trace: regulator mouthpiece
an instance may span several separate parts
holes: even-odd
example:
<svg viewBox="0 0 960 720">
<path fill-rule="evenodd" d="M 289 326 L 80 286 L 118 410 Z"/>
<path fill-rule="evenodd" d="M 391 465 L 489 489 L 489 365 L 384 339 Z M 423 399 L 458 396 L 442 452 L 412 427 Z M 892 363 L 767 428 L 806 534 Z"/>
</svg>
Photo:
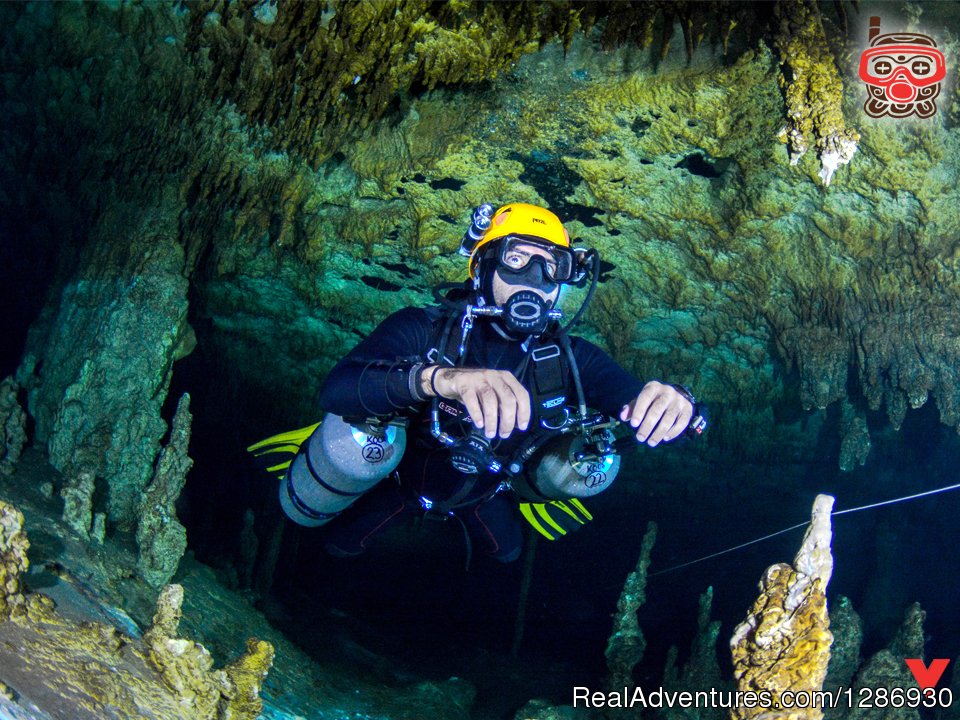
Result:
<svg viewBox="0 0 960 720">
<path fill-rule="evenodd" d="M 549 321 L 560 313 L 551 309 L 539 294 L 529 290 L 523 290 L 511 295 L 503 306 L 503 314 L 499 317 L 504 327 L 508 332 L 521 335 L 539 335 L 546 331 Z"/>
</svg>

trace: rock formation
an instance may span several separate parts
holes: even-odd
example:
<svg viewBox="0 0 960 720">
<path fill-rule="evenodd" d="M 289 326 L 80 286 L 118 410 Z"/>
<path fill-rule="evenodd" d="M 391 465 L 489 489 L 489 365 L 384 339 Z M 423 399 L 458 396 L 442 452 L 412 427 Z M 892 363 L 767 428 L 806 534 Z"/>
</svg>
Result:
<svg viewBox="0 0 960 720">
<path fill-rule="evenodd" d="M 760 595 L 743 623 L 736 628 L 730 642 L 733 655 L 734 673 L 739 691 L 770 692 L 774 701 L 773 706 L 749 708 L 742 706 L 732 708 L 732 716 L 739 719 L 773 717 L 789 720 L 818 720 L 823 716 L 820 708 L 783 708 L 779 703 L 781 692 L 810 692 L 820 690 L 826 676 L 833 637 L 830 633 L 825 591 L 832 574 L 833 563 L 830 548 L 832 534 L 830 518 L 834 498 L 819 494 L 815 502 L 810 526 L 792 566 L 782 563 L 768 567 L 760 583 Z"/>
<path fill-rule="evenodd" d="M 26 416 L 19 403 L 18 396 L 20 388 L 16 381 L 11 377 L 7 377 L 0 384 L 0 473 L 10 474 L 19 459 L 26 441 Z"/>
<path fill-rule="evenodd" d="M 833 604 L 830 614 L 830 628 L 834 638 L 831 648 L 827 677 L 824 682 L 824 688 L 829 690 L 839 687 L 849 688 L 861 662 L 860 649 L 863 638 L 863 625 L 849 598 L 840 595 Z"/>
<path fill-rule="evenodd" d="M 23 516 L 17 509 L 5 502 L 0 501 L 0 622 L 21 617 L 25 614 L 25 601 L 20 582 L 20 575 L 28 569 L 27 551 L 29 547 L 29 541 L 23 529 Z"/>
<path fill-rule="evenodd" d="M 849 163 L 857 149 L 859 134 L 845 125 L 842 110 L 843 86 L 835 61 L 829 49 L 817 5 L 813 0 L 785 0 L 775 5 L 779 29 L 776 41 L 780 54 L 782 70 L 781 83 L 786 98 L 789 123 L 784 133 L 790 152 L 790 161 L 794 166 L 807 150 L 811 142 L 815 144 L 821 165 L 819 176 L 825 186 L 829 186 L 836 168 Z"/>
<path fill-rule="evenodd" d="M 177 636 L 183 600 L 183 587 L 167 585 L 160 594 L 152 626 L 138 639 L 124 635 L 114 626 L 94 621 L 76 621 L 60 614 L 50 597 L 22 591 L 20 576 L 28 570 L 27 552 L 29 545 L 19 510 L 0 501 L 0 666 L 3 670 L 5 703 L 0 710 L 14 717 L 68 717 L 80 720 L 118 720 L 134 716 L 148 720 L 254 720 L 263 711 L 259 693 L 274 658 L 271 644 L 250 638 L 245 652 L 222 670 L 214 670 L 212 656 L 202 645 Z"/>
<path fill-rule="evenodd" d="M 221 720 L 255 720 L 262 710 L 262 703 L 259 699 L 259 690 L 273 662 L 273 648 L 269 643 L 255 639 L 248 640 L 246 652 L 223 670 L 213 670 L 213 659 L 203 646 L 193 641 L 177 637 L 183 599 L 183 587 L 169 584 L 161 591 L 153 624 L 144 634 L 144 642 L 148 648 L 150 660 L 168 687 L 186 704 L 196 709 L 197 717 Z"/>
<path fill-rule="evenodd" d="M 62 518 L 76 533 L 86 540 L 92 528 L 93 516 L 93 496 L 95 489 L 95 478 L 91 471 L 84 469 L 80 469 L 66 479 L 60 493 L 64 503 Z"/>
<path fill-rule="evenodd" d="M 127 528 L 134 524 L 143 489 L 148 480 L 166 427 L 160 415 L 174 360 L 191 350 L 192 334 L 186 322 L 187 294 L 183 249 L 179 242 L 176 216 L 164 207 L 139 209 L 118 204 L 111 207 L 92 232 L 94 240 L 78 271 L 62 290 L 56 314 L 48 316 L 47 336 L 38 354 L 41 360 L 37 381 L 29 394 L 29 409 L 37 424 L 38 440 L 47 444 L 51 463 L 67 476 L 88 472 L 107 479 L 109 519 Z"/>
<path fill-rule="evenodd" d="M 184 394 L 180 399 L 173 419 L 169 442 L 161 452 L 152 481 L 145 491 L 140 510 L 136 538 L 139 549 L 139 570 L 146 581 L 155 588 L 163 586 L 172 578 L 187 547 L 186 529 L 177 521 L 175 503 L 186 483 L 186 475 L 193 463 L 188 453 L 192 416 L 189 409 L 190 395 Z"/>
<path fill-rule="evenodd" d="M 700 597 L 697 621 L 697 631 L 686 663 L 678 670 L 676 663 L 678 652 L 675 645 L 670 648 L 664 672 L 663 687 L 672 691 L 684 691 L 693 693 L 710 689 L 727 690 L 728 681 L 723 679 L 717 656 L 717 641 L 720 633 L 721 623 L 711 619 L 711 614 L 713 599 L 713 588 L 709 587 Z M 669 720 L 723 720 L 727 713 L 719 707 L 677 708 L 662 708 L 658 715 Z"/>
<path fill-rule="evenodd" d="M 645 591 L 650 557 L 656 539 L 657 525 L 651 521 L 647 526 L 636 568 L 627 576 L 617 604 L 617 611 L 614 617 L 614 624 L 605 652 L 610 678 L 608 684 L 611 689 L 620 690 L 633 685 L 632 676 L 633 669 L 642 658 L 646 647 L 646 643 L 637 619 L 637 611 L 644 603 L 646 599 Z"/>
</svg>

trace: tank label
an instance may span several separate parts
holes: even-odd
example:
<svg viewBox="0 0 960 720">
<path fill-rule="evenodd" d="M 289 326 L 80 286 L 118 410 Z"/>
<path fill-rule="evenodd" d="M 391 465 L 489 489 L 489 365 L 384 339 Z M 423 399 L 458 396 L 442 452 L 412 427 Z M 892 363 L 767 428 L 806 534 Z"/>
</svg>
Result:
<svg viewBox="0 0 960 720">
<path fill-rule="evenodd" d="M 606 473 L 598 470 L 590 473 L 585 479 L 585 485 L 590 488 L 595 488 L 606 484 L 608 478 Z"/>
<path fill-rule="evenodd" d="M 606 456 L 599 462 L 592 462 L 581 464 L 577 468 L 578 472 L 584 479 L 584 484 L 590 488 L 596 488 L 605 485 L 608 481 L 608 472 L 613 464 L 613 460 L 611 456 Z"/>
<path fill-rule="evenodd" d="M 362 456 L 364 460 L 370 463 L 377 463 L 383 460 L 384 456 L 383 439 L 376 436 L 372 436 L 368 435 L 365 443 L 362 447 Z"/>
<path fill-rule="evenodd" d="M 351 433 L 354 441 L 363 448 L 372 443 L 391 445 L 394 443 L 397 433 L 397 428 L 394 426 L 387 426 L 382 434 L 371 434 L 356 426 L 351 426 Z"/>
</svg>

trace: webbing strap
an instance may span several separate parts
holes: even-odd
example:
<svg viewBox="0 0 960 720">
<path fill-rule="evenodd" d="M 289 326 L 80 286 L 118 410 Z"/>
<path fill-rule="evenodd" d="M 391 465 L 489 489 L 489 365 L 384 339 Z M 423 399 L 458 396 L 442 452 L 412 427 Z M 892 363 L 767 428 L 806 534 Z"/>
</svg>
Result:
<svg viewBox="0 0 960 720">
<path fill-rule="evenodd" d="M 336 516 L 339 512 L 330 513 L 326 513 L 315 510 L 305 503 L 299 496 L 294 488 L 291 476 L 288 473 L 284 480 L 288 497 L 296 509 L 304 515 L 315 520 L 323 520 L 332 518 Z"/>
<path fill-rule="evenodd" d="M 452 366 L 457 361 L 446 356 L 447 347 L 449 346 L 450 336 L 454 325 L 459 325 L 458 320 L 459 316 L 454 313 L 449 313 L 444 322 L 434 333 L 430 346 L 425 355 L 426 360 L 432 364 Z M 461 331 L 461 337 L 458 342 L 462 341 L 462 328 Z"/>
<path fill-rule="evenodd" d="M 441 501 L 434 501 L 430 510 L 435 513 L 447 515 L 451 511 L 460 507 L 461 503 L 472 491 L 475 487 L 480 474 L 467 475 L 461 474 L 464 478 L 462 485 L 454 494 L 445 500 Z"/>
<path fill-rule="evenodd" d="M 533 361 L 533 403 L 539 415 L 551 425 L 556 425 L 554 421 L 567 413 L 564 408 L 567 391 L 567 363 L 557 344 L 553 343 L 535 348 L 530 355 Z"/>
</svg>

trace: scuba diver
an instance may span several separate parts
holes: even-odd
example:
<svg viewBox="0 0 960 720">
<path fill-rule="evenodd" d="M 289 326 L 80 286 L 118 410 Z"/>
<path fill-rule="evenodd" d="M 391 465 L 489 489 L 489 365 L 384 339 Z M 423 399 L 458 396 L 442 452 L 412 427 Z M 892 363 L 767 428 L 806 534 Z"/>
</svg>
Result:
<svg viewBox="0 0 960 720">
<path fill-rule="evenodd" d="M 468 282 L 444 284 L 433 291 L 439 306 L 403 309 L 389 316 L 333 368 L 320 389 L 319 404 L 328 413 L 322 423 L 264 440 L 249 450 L 272 459 L 276 453 L 287 453 L 287 459 L 269 467 L 280 479 L 279 500 L 289 519 L 312 528 L 337 518 L 326 530 L 325 550 L 336 557 L 360 555 L 375 537 L 402 516 L 417 515 L 459 520 L 467 539 L 468 552 L 475 545 L 500 562 L 514 562 L 521 553 L 523 518 L 550 540 L 592 519 L 581 500 L 608 488 L 619 470 L 620 451 L 643 442 L 650 447 L 704 431 L 707 422 L 688 388 L 656 381 L 640 382 L 591 342 L 567 334 L 589 304 L 599 278 L 600 260 L 597 251 L 574 247 L 560 219 L 546 208 L 514 202 L 494 210 L 492 205 L 479 206 L 461 243 L 461 254 L 468 257 Z M 557 304 L 564 285 L 586 286 L 591 283 L 582 306 L 566 325 Z M 630 425 L 630 434 L 617 439 L 614 428 Z"/>
</svg>

